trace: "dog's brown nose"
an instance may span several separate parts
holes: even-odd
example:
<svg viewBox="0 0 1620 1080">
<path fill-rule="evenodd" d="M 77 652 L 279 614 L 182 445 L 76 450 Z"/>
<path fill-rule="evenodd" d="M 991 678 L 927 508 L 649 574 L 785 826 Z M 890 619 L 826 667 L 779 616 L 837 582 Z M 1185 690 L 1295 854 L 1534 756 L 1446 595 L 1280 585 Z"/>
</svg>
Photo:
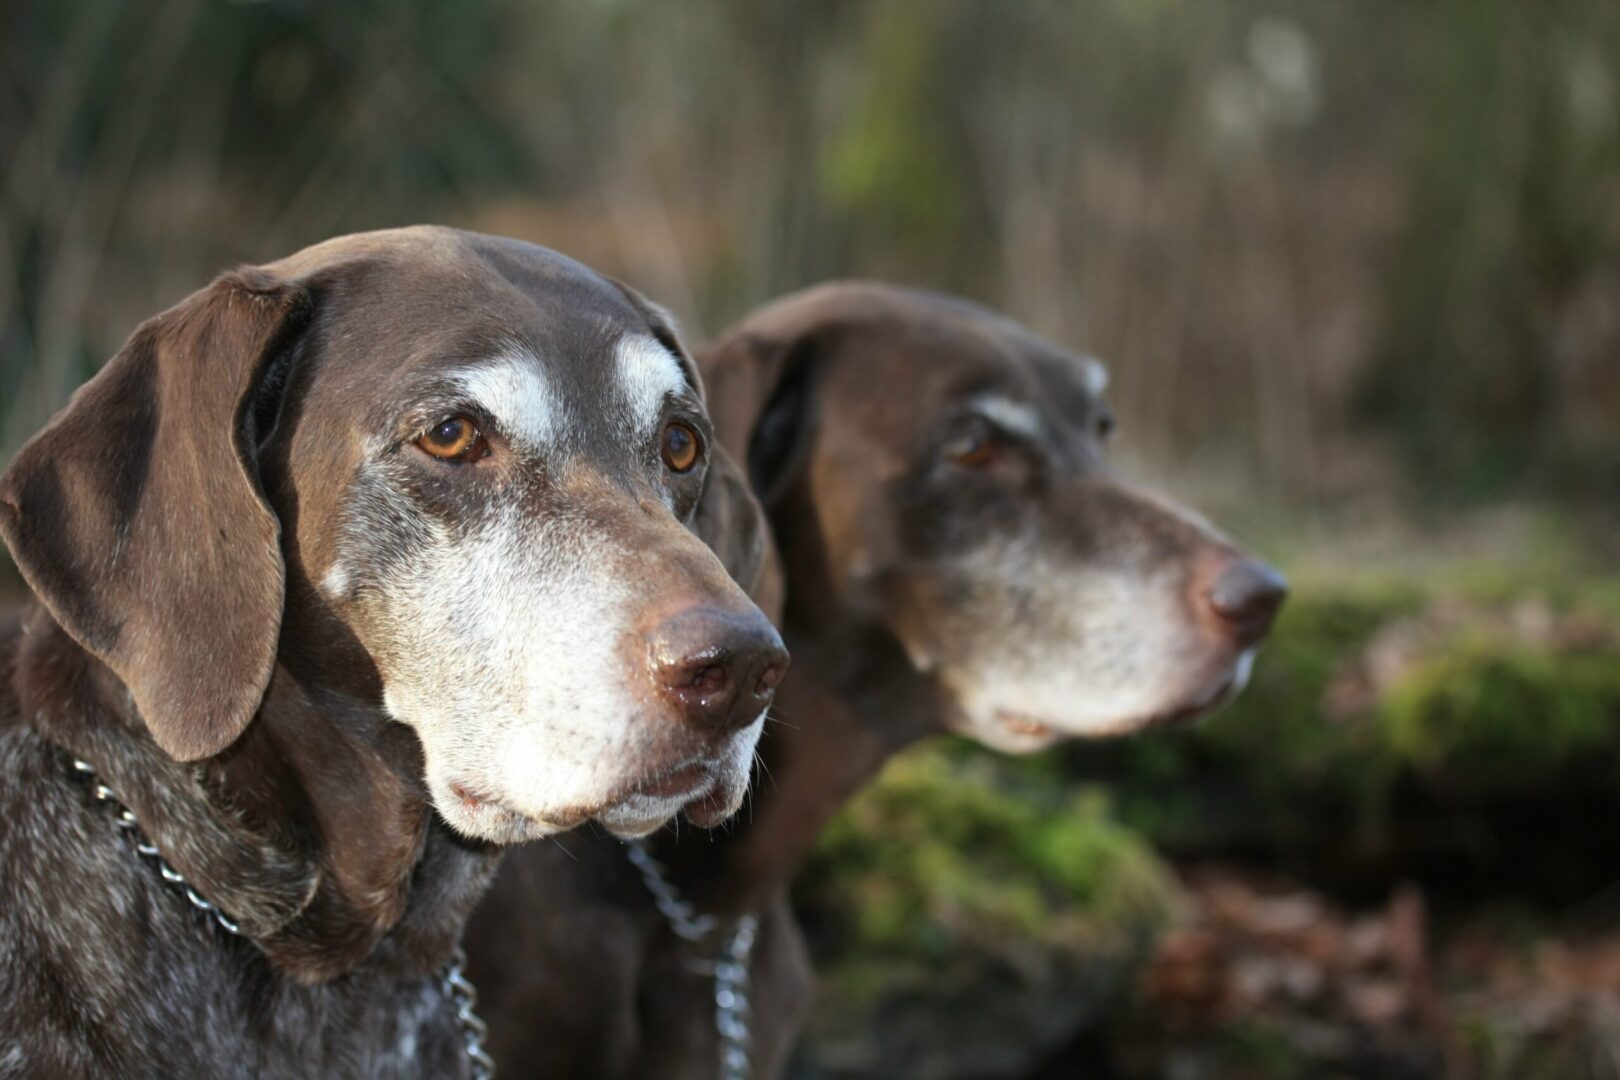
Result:
<svg viewBox="0 0 1620 1080">
<path fill-rule="evenodd" d="M 702 607 L 675 615 L 649 634 L 655 681 L 662 696 L 675 705 L 690 722 L 722 734 L 748 726 L 764 712 L 788 667 L 789 656 L 776 629 L 758 612 L 743 614 Z"/>
<path fill-rule="evenodd" d="M 1287 594 L 1287 581 L 1280 572 L 1266 563 L 1239 556 L 1232 559 L 1218 575 L 1205 593 L 1209 606 L 1240 647 L 1247 647 L 1260 641 L 1269 630 Z"/>
</svg>

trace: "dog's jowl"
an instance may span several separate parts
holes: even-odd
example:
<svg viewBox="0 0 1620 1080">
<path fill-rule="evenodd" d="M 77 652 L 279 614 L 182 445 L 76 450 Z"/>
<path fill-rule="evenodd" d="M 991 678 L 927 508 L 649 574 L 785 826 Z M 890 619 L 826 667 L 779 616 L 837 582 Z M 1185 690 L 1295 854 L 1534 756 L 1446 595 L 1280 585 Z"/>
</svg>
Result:
<svg viewBox="0 0 1620 1080">
<path fill-rule="evenodd" d="M 594 820 L 621 837 L 644 834 L 678 814 L 712 825 L 738 807 L 766 709 L 788 660 L 776 633 L 727 572 L 747 574 L 763 549 L 757 508 L 713 440 L 696 373 L 663 314 L 631 292 L 552 252 L 516 242 L 427 227 L 341 238 L 266 266 L 229 273 L 147 324 L 13 460 L 0 483 L 0 529 L 38 602 L 0 625 L 0 1076 L 452 1076 L 477 1074 L 476 1031 L 459 1017 L 452 959 L 466 913 L 490 876 L 499 847 Z"/>
</svg>

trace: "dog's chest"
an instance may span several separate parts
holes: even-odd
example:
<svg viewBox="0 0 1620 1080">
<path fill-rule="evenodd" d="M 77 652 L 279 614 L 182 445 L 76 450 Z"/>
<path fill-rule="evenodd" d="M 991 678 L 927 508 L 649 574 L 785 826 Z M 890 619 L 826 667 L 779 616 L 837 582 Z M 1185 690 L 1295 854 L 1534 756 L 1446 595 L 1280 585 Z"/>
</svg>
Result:
<svg viewBox="0 0 1620 1080">
<path fill-rule="evenodd" d="M 436 978 L 409 982 L 371 980 L 353 976 L 321 988 L 286 986 L 275 1009 L 274 1029 L 264 1048 L 264 1061 L 254 1075 L 268 1077 L 304 1077 L 312 1074 L 388 1078 L 465 1076 L 467 1064 L 451 1006 Z"/>
<path fill-rule="evenodd" d="M 249 941 L 229 936 L 139 857 L 102 807 L 90 804 L 82 785 L 65 776 L 59 754 L 23 728 L 0 733 L 0 990 L 0 1068 L 0 1076 L 82 1075 L 301 1078 L 313 1076 L 386 1078 L 466 1076 L 468 1067 L 455 1012 L 439 977 L 400 979 L 361 970 L 320 986 L 303 986 L 278 974 Z"/>
</svg>

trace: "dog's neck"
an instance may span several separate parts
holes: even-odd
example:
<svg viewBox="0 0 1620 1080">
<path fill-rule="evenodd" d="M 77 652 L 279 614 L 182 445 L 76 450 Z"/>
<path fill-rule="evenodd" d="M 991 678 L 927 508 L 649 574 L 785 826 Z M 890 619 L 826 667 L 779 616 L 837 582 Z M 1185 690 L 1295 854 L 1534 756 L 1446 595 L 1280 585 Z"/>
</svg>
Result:
<svg viewBox="0 0 1620 1080">
<path fill-rule="evenodd" d="M 148 838 L 190 883 L 232 917 L 280 971 L 301 982 L 322 982 L 369 964 L 383 972 L 415 978 L 441 968 L 459 939 L 466 917 L 495 870 L 497 853 L 452 837 L 433 813 L 420 784 L 420 761 L 414 738 L 363 701 L 313 691 L 283 666 L 277 668 L 256 719 L 238 741 L 216 758 L 193 764 L 177 763 L 154 744 L 117 677 L 71 640 L 41 608 L 30 616 L 19 662 L 20 692 L 41 735 L 92 766 L 135 814 Z"/>
<path fill-rule="evenodd" d="M 761 763 L 748 800 L 732 824 L 710 833 L 667 833 L 659 840 L 659 853 L 674 866 L 681 882 L 702 910 L 725 917 L 762 909 L 774 892 L 784 888 L 807 860 L 824 825 L 900 750 L 920 738 L 938 732 L 941 705 L 936 687 L 912 667 L 892 638 L 878 631 L 799 635 L 790 624 L 784 631 L 795 665 L 780 691 L 760 747 Z"/>
</svg>

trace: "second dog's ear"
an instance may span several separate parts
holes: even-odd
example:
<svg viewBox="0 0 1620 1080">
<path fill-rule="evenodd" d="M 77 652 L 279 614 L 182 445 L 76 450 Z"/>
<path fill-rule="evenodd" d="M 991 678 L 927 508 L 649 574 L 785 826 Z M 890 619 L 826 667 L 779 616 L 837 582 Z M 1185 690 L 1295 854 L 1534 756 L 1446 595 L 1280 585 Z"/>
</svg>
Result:
<svg viewBox="0 0 1620 1080">
<path fill-rule="evenodd" d="M 745 460 L 749 484 L 767 510 L 779 500 L 806 463 L 813 440 L 815 400 L 812 358 L 818 344 L 810 336 L 783 341 L 765 337 L 744 330 L 723 339 L 699 358 L 709 389 L 709 406 L 721 441 Z"/>
<path fill-rule="evenodd" d="M 277 520 L 260 487 L 256 446 L 277 413 L 269 395 L 277 395 L 311 306 L 303 290 L 276 282 L 259 270 L 229 274 L 144 325 L 50 424 L 19 451 L 0 480 L 0 530 L 25 578 L 62 628 L 123 680 L 156 743 L 178 760 L 194 760 L 218 753 L 240 735 L 258 708 L 273 669 L 283 605 L 284 575 Z"/>
</svg>

